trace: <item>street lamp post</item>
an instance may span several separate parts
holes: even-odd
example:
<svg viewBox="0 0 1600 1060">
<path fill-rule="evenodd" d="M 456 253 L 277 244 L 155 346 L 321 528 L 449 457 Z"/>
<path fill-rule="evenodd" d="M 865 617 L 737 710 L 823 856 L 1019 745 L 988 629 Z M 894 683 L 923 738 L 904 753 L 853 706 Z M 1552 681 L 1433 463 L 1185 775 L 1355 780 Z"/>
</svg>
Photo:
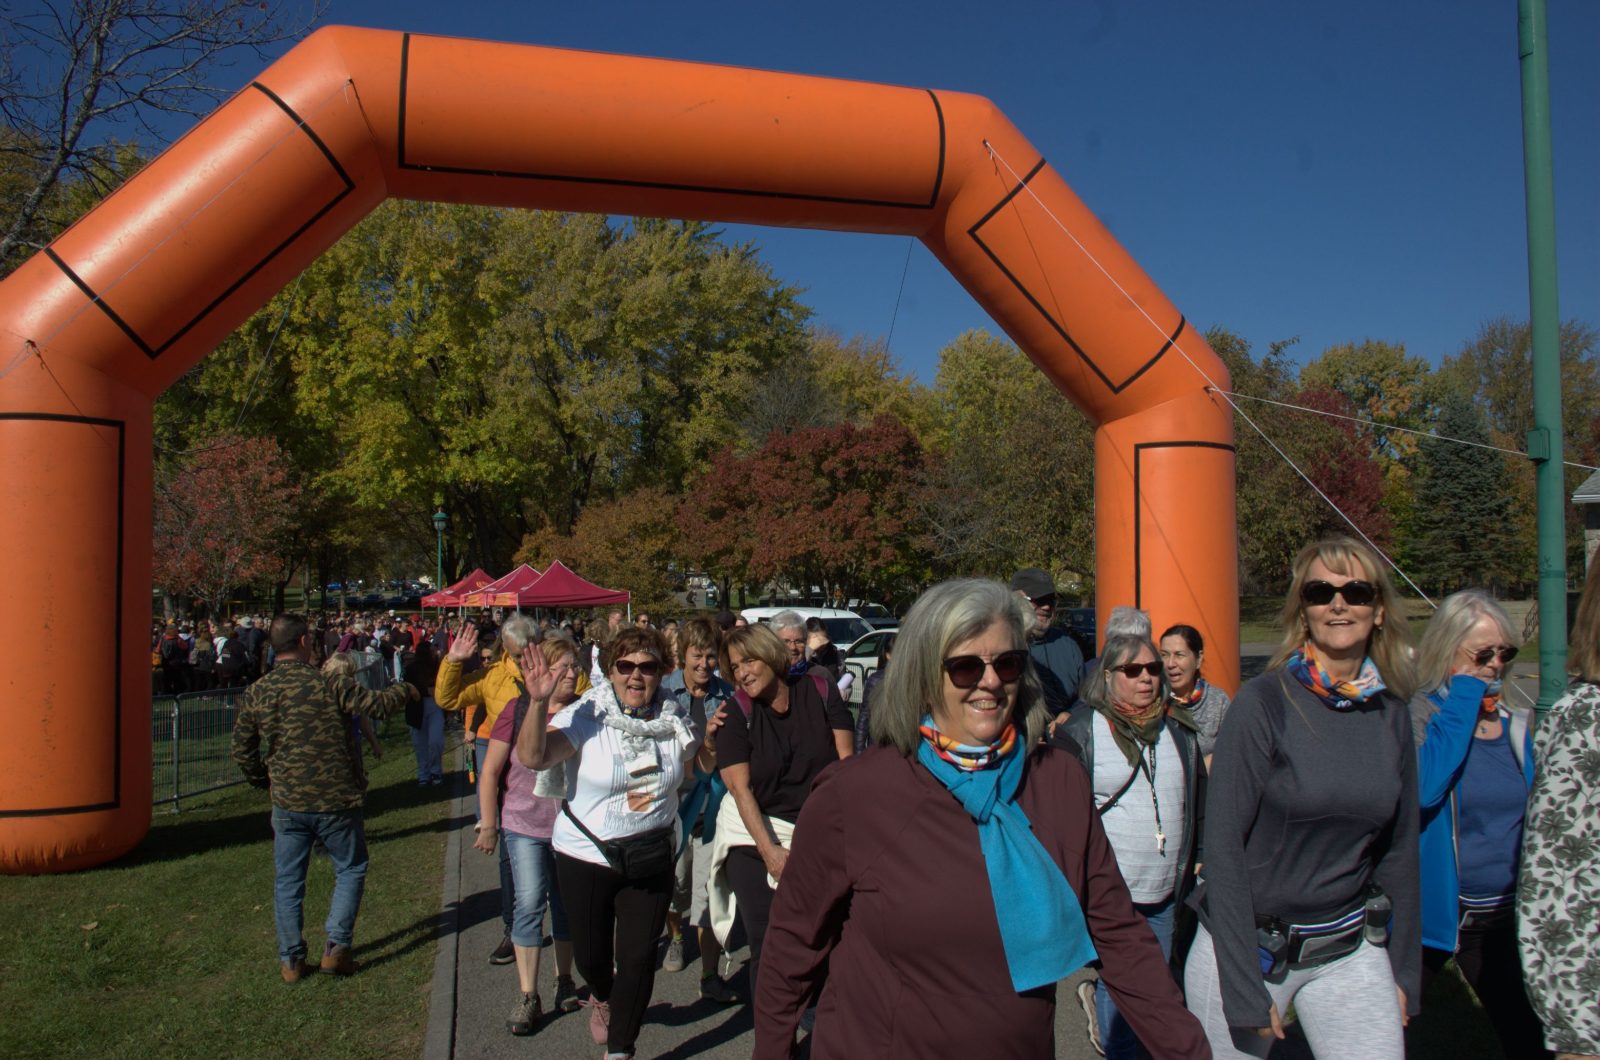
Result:
<svg viewBox="0 0 1600 1060">
<path fill-rule="evenodd" d="M 436 584 L 435 593 L 443 590 L 442 543 L 443 533 L 448 521 L 446 513 L 441 508 L 432 515 L 432 523 L 436 533 Z"/>
</svg>

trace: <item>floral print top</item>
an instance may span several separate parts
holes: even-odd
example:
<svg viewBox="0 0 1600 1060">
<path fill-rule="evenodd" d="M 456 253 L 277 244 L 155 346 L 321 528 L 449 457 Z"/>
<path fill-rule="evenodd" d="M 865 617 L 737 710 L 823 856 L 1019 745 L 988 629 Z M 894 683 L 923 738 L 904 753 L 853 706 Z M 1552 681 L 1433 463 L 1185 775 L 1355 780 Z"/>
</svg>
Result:
<svg viewBox="0 0 1600 1060">
<path fill-rule="evenodd" d="M 1557 1052 L 1600 1054 L 1600 887 L 1600 683 L 1577 682 L 1552 708 L 1535 734 L 1537 772 L 1527 811 L 1518 899 L 1519 942 L 1528 995 L 1546 1030 L 1546 1045 Z"/>
</svg>

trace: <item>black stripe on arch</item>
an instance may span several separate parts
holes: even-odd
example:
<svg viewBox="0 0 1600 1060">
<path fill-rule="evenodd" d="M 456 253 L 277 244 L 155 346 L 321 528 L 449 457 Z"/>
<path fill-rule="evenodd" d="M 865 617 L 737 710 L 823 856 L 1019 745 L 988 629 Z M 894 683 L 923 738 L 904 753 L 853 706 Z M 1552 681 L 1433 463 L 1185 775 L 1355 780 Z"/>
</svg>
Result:
<svg viewBox="0 0 1600 1060">
<path fill-rule="evenodd" d="M 1114 382 L 1083 349 L 1064 326 L 1001 260 L 995 252 L 981 237 L 979 230 L 1017 197 L 1045 167 L 1047 161 L 1042 158 L 1022 178 L 1020 182 L 1006 193 L 994 206 L 969 228 L 968 234 L 995 266 L 1012 284 L 1079 358 L 1105 385 L 1112 394 L 1120 393 L 1137 380 L 1159 361 L 1174 344 L 1186 325 L 1186 319 L 1180 315 L 1179 322 L 1171 335 L 1155 354 L 1131 375 L 1120 382 Z"/>
<path fill-rule="evenodd" d="M 947 133 L 942 107 L 933 91 L 925 90 L 932 104 L 938 135 L 938 150 L 932 190 L 926 202 L 911 202 L 745 188 L 730 186 L 689 184 L 619 178 L 431 164 L 407 160 L 406 152 L 406 131 L 409 78 L 409 56 L 412 33 L 403 33 L 400 66 L 397 144 L 397 165 L 402 169 L 424 172 L 618 187 L 691 193 L 727 195 L 896 209 L 929 210 L 936 205 L 942 188 L 947 146 Z"/>
<path fill-rule="evenodd" d="M 122 801 L 122 730 L 123 596 L 126 477 L 126 422 L 121 420 L 52 413 L 0 412 L 0 420 L 43 421 L 115 428 L 118 438 L 116 561 L 114 601 L 113 660 L 113 719 L 111 734 L 114 749 L 112 778 L 113 796 L 109 802 L 71 806 L 16 809 L 0 808 L 0 818 L 21 818 L 77 814 L 119 809 Z"/>
<path fill-rule="evenodd" d="M 1236 446 L 1208 441 L 1165 441 L 1161 442 L 1135 443 L 1134 448 L 1134 508 L 1133 512 L 1134 534 L 1133 568 L 1135 597 L 1134 606 L 1142 609 L 1142 568 L 1141 459 L 1144 451 L 1150 449 L 1179 448 L 1196 448 L 1221 450 L 1237 454 Z"/>
<path fill-rule="evenodd" d="M 46 247 L 46 254 L 148 358 L 154 360 L 182 338 L 220 305 L 332 210 L 355 189 L 355 184 L 335 155 L 302 117 L 279 96 L 260 82 L 252 82 L 251 87 L 258 90 L 282 110 L 301 132 L 307 136 L 329 164 L 344 186 L 342 190 L 286 238 L 274 247 L 189 320 L 158 346 L 153 346 L 142 337 L 51 248 Z"/>
<path fill-rule="evenodd" d="M 139 334 L 110 307 L 56 252 L 52 246 L 46 246 L 43 252 L 69 279 L 77 287 L 143 352 L 152 360 L 160 352 L 152 349 Z"/>
</svg>

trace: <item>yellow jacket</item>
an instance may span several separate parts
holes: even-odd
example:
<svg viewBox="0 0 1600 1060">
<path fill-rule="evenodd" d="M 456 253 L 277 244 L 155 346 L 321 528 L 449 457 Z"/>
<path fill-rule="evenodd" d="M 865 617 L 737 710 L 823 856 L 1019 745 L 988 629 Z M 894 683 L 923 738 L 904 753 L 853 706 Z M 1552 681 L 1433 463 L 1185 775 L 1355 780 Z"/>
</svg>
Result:
<svg viewBox="0 0 1600 1060">
<path fill-rule="evenodd" d="M 497 718 L 506 705 L 519 695 L 520 669 L 514 657 L 507 653 L 497 662 L 464 678 L 461 663 L 447 659 L 442 661 L 437 672 L 434 695 L 439 707 L 446 711 L 463 711 L 465 726 L 469 732 L 473 730 L 474 721 L 481 719 L 474 734 L 478 738 L 488 739 Z"/>
</svg>

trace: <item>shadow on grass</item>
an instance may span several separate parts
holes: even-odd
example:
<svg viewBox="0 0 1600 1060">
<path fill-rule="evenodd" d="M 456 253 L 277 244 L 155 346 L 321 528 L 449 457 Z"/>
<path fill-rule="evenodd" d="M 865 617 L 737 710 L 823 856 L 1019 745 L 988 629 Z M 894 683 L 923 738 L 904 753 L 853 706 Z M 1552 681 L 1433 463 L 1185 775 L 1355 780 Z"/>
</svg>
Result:
<svg viewBox="0 0 1600 1060">
<path fill-rule="evenodd" d="M 220 817 L 205 817 L 198 813 L 164 818 L 157 817 L 145 839 L 129 854 L 104 868 L 123 868 L 182 859 L 204 852 L 271 841 L 270 808 L 264 796 L 259 810 Z"/>
</svg>

